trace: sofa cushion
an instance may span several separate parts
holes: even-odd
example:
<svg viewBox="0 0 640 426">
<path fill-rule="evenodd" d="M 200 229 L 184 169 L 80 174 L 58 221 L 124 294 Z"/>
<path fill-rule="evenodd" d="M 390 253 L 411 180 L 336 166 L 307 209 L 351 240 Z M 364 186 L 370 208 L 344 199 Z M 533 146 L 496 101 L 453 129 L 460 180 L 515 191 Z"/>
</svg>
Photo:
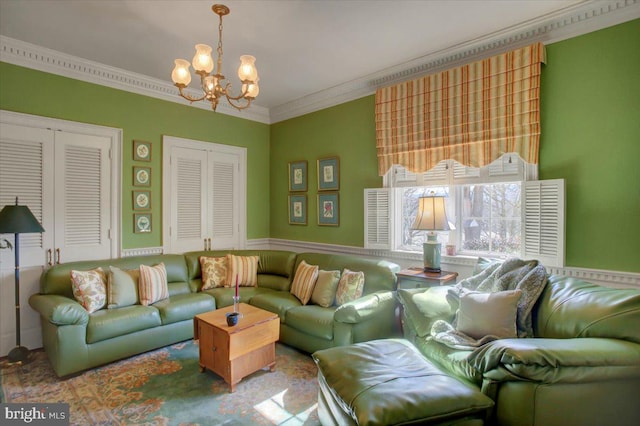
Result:
<svg viewBox="0 0 640 426">
<path fill-rule="evenodd" d="M 336 293 L 336 304 L 341 305 L 348 302 L 353 301 L 359 298 L 363 295 L 365 280 L 365 276 L 363 272 L 356 272 L 345 268 L 342 272 L 338 285 Z"/>
<path fill-rule="evenodd" d="M 226 256 L 218 257 L 210 257 L 200 256 L 200 262 L 202 273 L 202 283 L 201 290 L 204 290 L 212 288 L 225 287 L 229 287 L 230 283 L 227 281 L 228 275 L 228 261 Z"/>
<path fill-rule="evenodd" d="M 112 309 L 129 306 L 139 303 L 138 286 L 139 277 L 140 277 L 139 269 L 123 270 L 114 266 L 110 266 L 109 270 L 107 286 L 107 305 L 108 309 Z"/>
<path fill-rule="evenodd" d="M 281 323 L 285 323 L 286 321 L 285 315 L 288 310 L 292 308 L 301 306 L 301 302 L 293 295 L 287 292 L 268 291 L 257 295 L 252 298 L 250 304 L 253 306 L 275 313 L 279 316 Z"/>
<path fill-rule="evenodd" d="M 183 294 L 171 297 L 158 302 L 153 305 L 159 311 L 161 320 L 163 325 L 188 320 L 192 320 L 194 316 L 198 314 L 215 310 L 215 299 L 209 295 L 202 293 L 191 293 L 187 294 Z"/>
<path fill-rule="evenodd" d="M 481 339 L 486 336 L 494 336 L 500 338 L 517 338 L 516 320 L 518 303 L 522 294 L 522 290 L 510 290 L 491 293 L 478 293 L 474 292 L 464 293 L 460 299 L 460 305 L 456 320 L 456 329 L 461 332 L 475 339 Z"/>
<path fill-rule="evenodd" d="M 292 283 L 290 292 L 299 299 L 302 304 L 306 305 L 311 298 L 318 276 L 318 265 L 310 265 L 303 261 L 298 266 Z"/>
<path fill-rule="evenodd" d="M 168 298 L 169 294 L 167 278 L 167 272 L 163 262 L 154 266 L 140 265 L 139 294 L 141 304 L 147 306 L 161 300 Z"/>
<path fill-rule="evenodd" d="M 482 384 L 482 374 L 471 365 L 468 359 L 474 351 L 468 350 L 463 350 L 451 348 L 432 339 L 416 339 L 413 343 L 420 352 L 430 360 L 455 376 L 466 380 L 479 386 Z"/>
<path fill-rule="evenodd" d="M 107 302 L 106 276 L 102 268 L 100 267 L 87 271 L 71 270 L 71 284 L 74 297 L 90 314 L 106 306 Z"/>
<path fill-rule="evenodd" d="M 336 308 L 326 308 L 316 305 L 308 305 L 304 306 L 294 307 L 286 311 L 286 320 L 285 322 L 288 326 L 310 335 L 327 340 L 333 340 L 334 313 Z"/>
<path fill-rule="evenodd" d="M 206 290 L 202 293 L 209 295 L 215 299 L 217 308 L 220 308 L 232 305 L 233 304 L 234 288 L 215 288 L 213 289 Z M 252 301 L 255 296 L 265 293 L 275 293 L 275 291 L 267 289 L 263 289 L 258 287 L 240 287 L 239 292 L 240 302 L 245 303 L 252 304 Z"/>
<path fill-rule="evenodd" d="M 162 325 L 158 309 L 150 306 L 135 305 L 116 309 L 98 311 L 90 315 L 89 322 L 87 326 L 87 343 L 92 343 L 158 326 Z"/>
<path fill-rule="evenodd" d="M 340 278 L 340 271 L 328 271 L 320 270 L 318 273 L 318 278 L 316 282 L 316 285 L 311 296 L 311 303 L 319 305 L 323 307 L 329 307 L 334 305 L 337 288 Z"/>
</svg>

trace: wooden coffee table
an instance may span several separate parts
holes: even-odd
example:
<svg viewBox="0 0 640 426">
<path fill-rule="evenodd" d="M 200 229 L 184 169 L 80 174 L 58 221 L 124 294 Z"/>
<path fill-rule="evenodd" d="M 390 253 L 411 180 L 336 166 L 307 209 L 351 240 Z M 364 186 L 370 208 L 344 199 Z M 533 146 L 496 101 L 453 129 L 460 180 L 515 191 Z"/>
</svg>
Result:
<svg viewBox="0 0 640 426">
<path fill-rule="evenodd" d="M 279 317 L 275 314 L 243 303 L 239 303 L 239 312 L 243 315 L 236 326 L 228 326 L 226 322 L 226 313 L 233 311 L 233 306 L 223 308 L 194 316 L 194 339 L 199 341 L 199 363 L 201 372 L 209 369 L 223 378 L 230 386 L 230 392 L 234 392 L 237 384 L 246 376 L 260 369 L 267 367 L 273 372 L 275 368 L 275 343 L 279 337 Z"/>
</svg>

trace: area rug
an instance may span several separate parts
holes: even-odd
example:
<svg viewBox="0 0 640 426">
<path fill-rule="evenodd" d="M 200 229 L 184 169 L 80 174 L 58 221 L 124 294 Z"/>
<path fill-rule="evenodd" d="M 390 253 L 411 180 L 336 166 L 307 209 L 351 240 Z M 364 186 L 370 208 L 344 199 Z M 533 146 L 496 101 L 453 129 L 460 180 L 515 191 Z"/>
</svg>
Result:
<svg viewBox="0 0 640 426">
<path fill-rule="evenodd" d="M 237 385 L 235 393 L 229 393 L 229 387 L 220 377 L 210 371 L 200 372 L 198 361 L 198 342 L 187 341 L 84 372 L 77 376 L 64 380 L 57 378 L 43 352 L 35 353 L 35 361 L 23 367 L 11 366 L 1 368 L 0 402 L 19 403 L 42 403 L 65 402 L 70 405 L 70 425 L 177 425 L 182 426 L 237 425 L 318 425 L 317 410 L 317 369 L 310 356 L 282 344 L 276 344 L 276 371 L 261 370 L 245 378 Z"/>
</svg>

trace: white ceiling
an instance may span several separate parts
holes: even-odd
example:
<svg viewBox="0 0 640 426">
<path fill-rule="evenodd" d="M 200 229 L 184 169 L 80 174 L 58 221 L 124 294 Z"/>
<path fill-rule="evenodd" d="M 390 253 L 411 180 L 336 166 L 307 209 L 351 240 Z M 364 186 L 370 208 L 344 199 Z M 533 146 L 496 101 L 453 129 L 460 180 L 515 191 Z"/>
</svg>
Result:
<svg viewBox="0 0 640 426">
<path fill-rule="evenodd" d="M 370 1 L 350 0 L 279 0 L 218 0 L 230 7 L 232 13 L 224 18 L 223 46 L 224 50 L 223 72 L 237 90 L 239 83 L 236 73 L 240 54 L 254 54 L 260 77 L 260 95 L 254 104 L 269 108 L 278 107 L 309 95 L 354 81 L 420 58 L 518 26 L 584 2 L 576 0 L 524 0 L 477 1 L 471 0 L 444 1 L 388 0 Z M 217 17 L 211 10 L 212 0 L 0 0 L 0 34 L 9 37 L 103 64 L 170 82 L 174 58 L 192 59 L 195 43 L 217 44 Z"/>
</svg>

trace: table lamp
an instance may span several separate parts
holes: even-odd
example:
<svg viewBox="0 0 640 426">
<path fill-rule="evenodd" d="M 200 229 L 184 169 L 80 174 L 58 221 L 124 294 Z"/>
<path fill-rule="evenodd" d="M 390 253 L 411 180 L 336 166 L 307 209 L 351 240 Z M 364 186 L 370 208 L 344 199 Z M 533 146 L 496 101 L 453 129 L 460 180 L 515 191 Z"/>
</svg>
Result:
<svg viewBox="0 0 640 426">
<path fill-rule="evenodd" d="M 433 192 L 428 196 L 419 198 L 418 212 L 415 220 L 412 226 L 413 230 L 425 230 L 430 231 L 427 235 L 427 241 L 423 243 L 423 255 L 424 271 L 429 272 L 440 273 L 441 245 L 437 240 L 437 235 L 435 231 L 446 231 L 452 229 L 447 218 L 445 207 L 445 196 L 435 196 Z"/>
<path fill-rule="evenodd" d="M 15 292 L 16 326 L 16 347 L 9 352 L 8 357 L 9 363 L 18 363 L 25 364 L 30 362 L 30 351 L 25 347 L 21 346 L 20 337 L 20 306 L 19 283 L 20 272 L 19 263 L 19 234 L 24 233 L 39 233 L 44 232 L 44 229 L 34 216 L 27 206 L 19 206 L 17 196 L 15 205 L 7 205 L 0 212 L 0 234 L 11 233 L 15 235 L 14 243 L 15 249 Z"/>
</svg>

